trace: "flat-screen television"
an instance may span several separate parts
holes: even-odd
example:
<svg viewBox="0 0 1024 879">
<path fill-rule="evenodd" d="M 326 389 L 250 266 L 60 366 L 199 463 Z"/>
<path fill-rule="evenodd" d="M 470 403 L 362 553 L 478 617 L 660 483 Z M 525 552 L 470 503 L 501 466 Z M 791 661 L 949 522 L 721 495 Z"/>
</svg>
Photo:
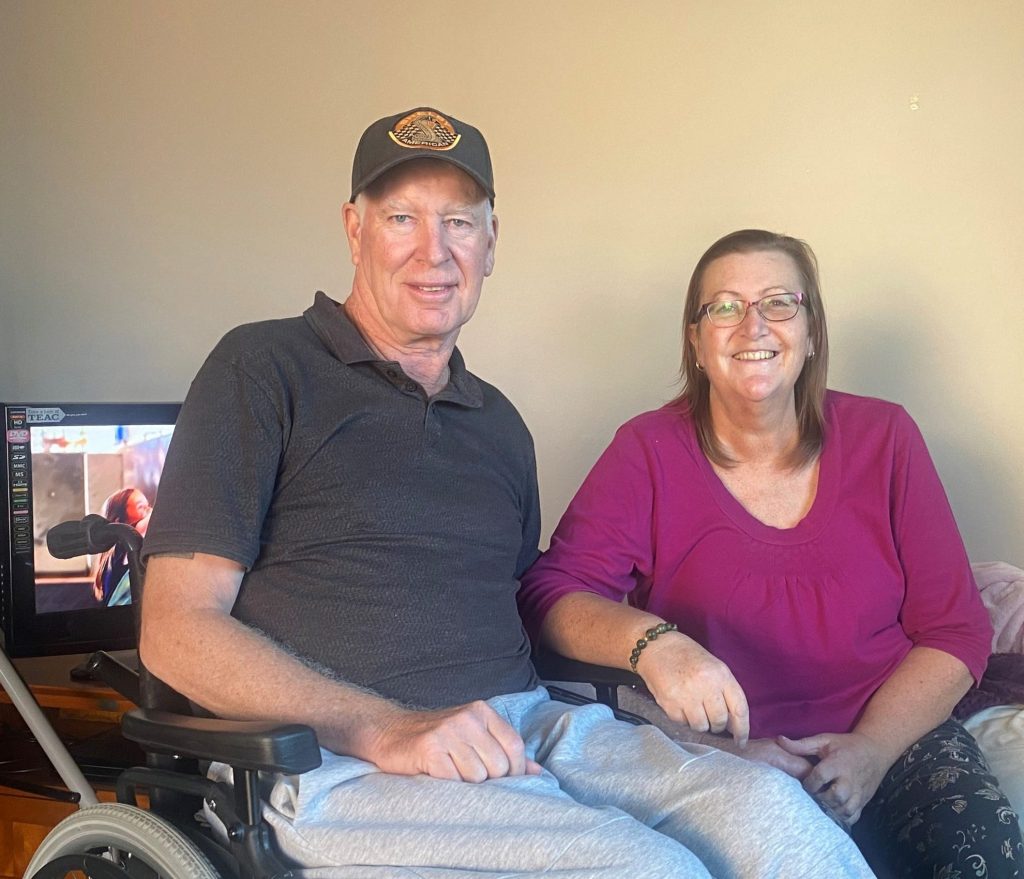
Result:
<svg viewBox="0 0 1024 879">
<path fill-rule="evenodd" d="M 4 434 L 0 487 L 0 613 L 5 650 L 12 657 L 59 655 L 136 647 L 124 557 L 118 551 L 66 560 L 52 557 L 46 547 L 46 532 L 55 524 L 94 513 L 133 525 L 145 534 L 149 508 L 157 497 L 161 472 L 180 404 L 174 403 L 2 403 Z"/>
</svg>

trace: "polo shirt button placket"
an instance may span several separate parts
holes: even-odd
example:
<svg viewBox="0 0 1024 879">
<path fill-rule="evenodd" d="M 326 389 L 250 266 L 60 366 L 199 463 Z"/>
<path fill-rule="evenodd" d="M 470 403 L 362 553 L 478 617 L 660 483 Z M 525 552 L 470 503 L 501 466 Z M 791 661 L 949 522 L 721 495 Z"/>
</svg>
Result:
<svg viewBox="0 0 1024 879">
<path fill-rule="evenodd" d="M 435 443 L 440 439 L 441 431 L 441 426 L 439 414 L 436 408 L 434 401 L 429 401 L 425 413 L 424 426 L 426 441 L 429 445 Z"/>
</svg>

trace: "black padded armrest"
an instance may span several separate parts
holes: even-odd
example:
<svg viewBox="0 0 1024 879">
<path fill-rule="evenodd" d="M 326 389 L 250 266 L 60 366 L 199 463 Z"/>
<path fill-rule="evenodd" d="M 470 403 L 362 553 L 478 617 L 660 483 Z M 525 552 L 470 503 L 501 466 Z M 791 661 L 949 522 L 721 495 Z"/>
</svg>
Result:
<svg viewBox="0 0 1024 879">
<path fill-rule="evenodd" d="M 568 658 L 540 647 L 533 655 L 533 662 L 538 674 L 542 680 L 587 683 L 596 685 L 617 686 L 625 686 L 642 685 L 642 679 L 635 673 L 615 668 L 597 665 Z"/>
<path fill-rule="evenodd" d="M 292 774 L 298 774 L 314 769 L 322 763 L 316 736 L 312 728 L 304 725 L 256 721 L 239 721 L 193 717 L 152 710 L 135 709 L 123 715 L 122 730 L 125 737 L 136 742 L 145 750 L 154 752 L 221 762 L 237 768 Z"/>
<path fill-rule="evenodd" d="M 100 680 L 129 700 L 137 705 L 141 703 L 139 673 L 104 651 L 99 651 L 92 654 L 84 664 L 83 671 L 94 680 Z"/>
</svg>

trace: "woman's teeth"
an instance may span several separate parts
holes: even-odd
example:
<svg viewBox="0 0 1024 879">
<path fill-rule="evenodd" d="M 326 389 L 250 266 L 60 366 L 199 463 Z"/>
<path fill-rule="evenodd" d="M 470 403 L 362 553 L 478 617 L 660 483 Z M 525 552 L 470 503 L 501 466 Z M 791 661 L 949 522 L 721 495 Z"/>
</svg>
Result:
<svg viewBox="0 0 1024 879">
<path fill-rule="evenodd" d="M 770 351 L 754 351 L 750 352 L 741 352 L 735 355 L 734 354 L 734 359 L 751 361 L 758 360 L 765 360 L 773 358 L 777 355 L 778 352 Z"/>
</svg>

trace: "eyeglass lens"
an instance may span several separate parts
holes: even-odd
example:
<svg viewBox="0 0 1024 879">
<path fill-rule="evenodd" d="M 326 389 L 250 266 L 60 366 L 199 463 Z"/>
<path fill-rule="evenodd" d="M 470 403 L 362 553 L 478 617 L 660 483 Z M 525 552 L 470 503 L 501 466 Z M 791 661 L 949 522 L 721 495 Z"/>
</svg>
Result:
<svg viewBox="0 0 1024 879">
<path fill-rule="evenodd" d="M 709 303 L 704 306 L 709 319 L 714 325 L 723 327 L 738 325 L 743 321 L 750 306 L 755 307 L 764 319 L 770 321 L 783 321 L 791 319 L 798 313 L 801 298 L 796 294 L 786 291 L 781 291 L 763 297 L 755 302 L 749 304 L 742 300 L 721 300 Z"/>
</svg>

